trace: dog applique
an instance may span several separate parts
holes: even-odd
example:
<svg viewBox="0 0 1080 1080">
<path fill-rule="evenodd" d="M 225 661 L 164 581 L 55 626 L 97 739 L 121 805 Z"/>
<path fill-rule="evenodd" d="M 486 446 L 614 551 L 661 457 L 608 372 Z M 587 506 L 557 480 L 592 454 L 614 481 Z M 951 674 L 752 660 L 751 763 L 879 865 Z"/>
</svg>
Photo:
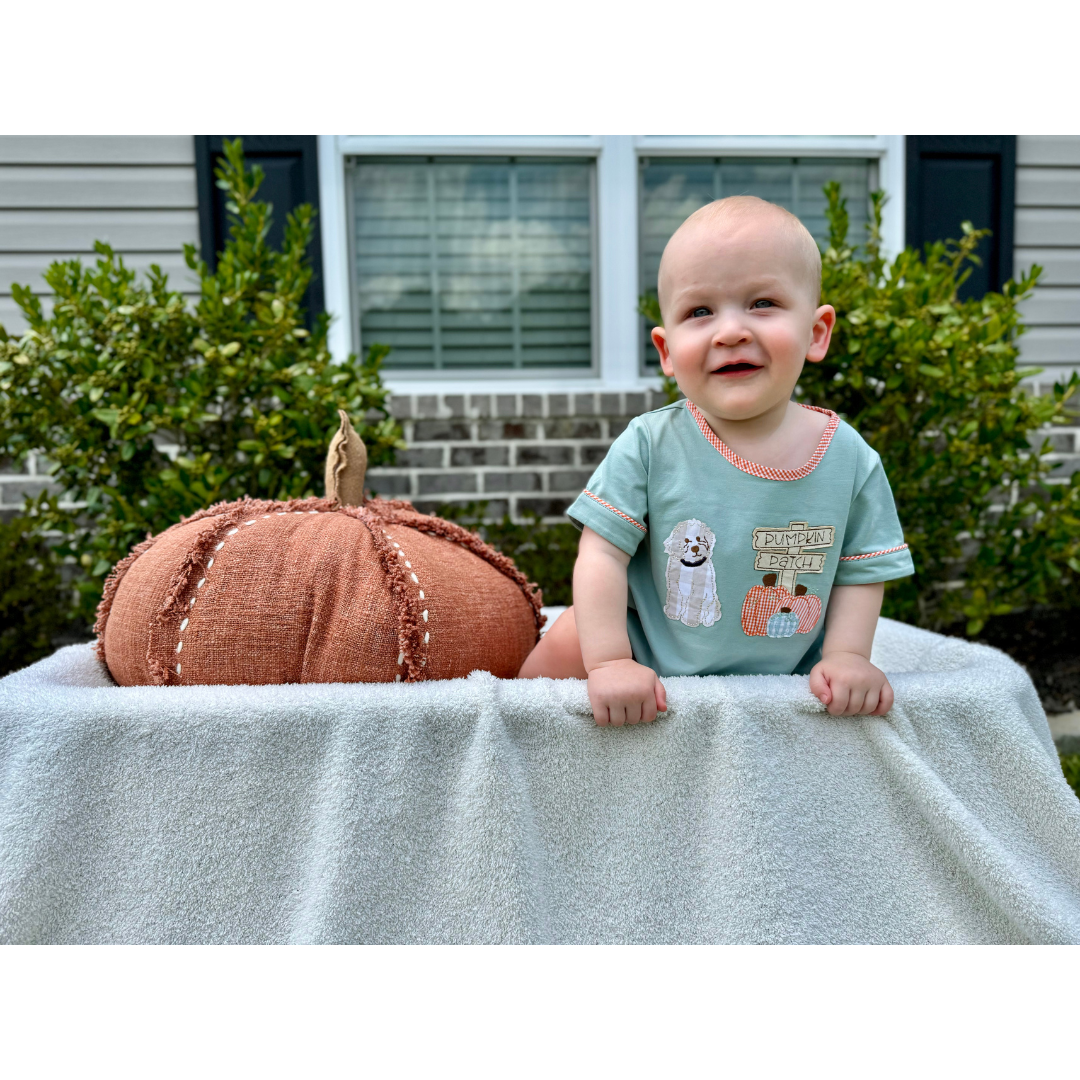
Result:
<svg viewBox="0 0 1080 1080">
<path fill-rule="evenodd" d="M 716 594 L 716 581 L 712 558 L 715 541 L 714 532 L 699 519 L 690 519 L 677 524 L 663 544 L 668 557 L 666 573 L 667 593 L 664 613 L 670 620 L 683 622 L 688 627 L 711 626 L 721 617 L 720 603 Z"/>
</svg>

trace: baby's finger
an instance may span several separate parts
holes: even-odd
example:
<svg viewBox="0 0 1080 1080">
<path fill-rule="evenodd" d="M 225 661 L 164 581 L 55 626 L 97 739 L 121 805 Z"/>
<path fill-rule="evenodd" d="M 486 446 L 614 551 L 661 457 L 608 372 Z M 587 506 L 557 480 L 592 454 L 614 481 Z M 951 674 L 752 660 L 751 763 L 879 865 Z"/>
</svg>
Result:
<svg viewBox="0 0 1080 1080">
<path fill-rule="evenodd" d="M 887 680 L 882 687 L 878 706 L 875 715 L 886 715 L 891 709 L 894 703 L 894 694 L 891 686 Z"/>
<path fill-rule="evenodd" d="M 832 695 L 828 680 L 820 668 L 815 667 L 811 672 L 809 682 L 810 691 L 824 704 L 828 705 L 831 701 Z"/>
<path fill-rule="evenodd" d="M 657 713 L 655 695 L 651 694 L 643 700 L 642 704 L 641 723 L 649 723 L 655 720 Z"/>
<path fill-rule="evenodd" d="M 632 701 L 627 704 L 625 712 L 627 724 L 636 724 L 640 722 L 642 717 L 642 705 L 640 701 Z"/>
<path fill-rule="evenodd" d="M 605 706 L 593 704 L 593 710 L 594 720 L 597 726 L 608 726 L 610 722 L 609 715 L 609 711 Z"/>
<path fill-rule="evenodd" d="M 874 715 L 878 707 L 880 694 L 879 688 L 875 687 L 871 687 L 867 692 L 862 707 L 861 712 L 866 715 Z"/>
<path fill-rule="evenodd" d="M 834 686 L 830 686 L 831 700 L 827 706 L 828 713 L 832 715 L 843 715 L 847 710 L 850 693 L 850 689 L 845 683 L 839 683 Z"/>
<path fill-rule="evenodd" d="M 620 705 L 613 705 L 609 707 L 609 721 L 612 726 L 624 726 L 626 719 L 626 711 L 624 706 Z"/>
<path fill-rule="evenodd" d="M 657 712 L 667 712 L 667 707 L 666 690 L 662 682 L 657 678 L 654 685 L 655 708 Z"/>
<path fill-rule="evenodd" d="M 866 695 L 866 690 L 861 687 L 853 687 L 850 693 L 846 713 L 848 715 L 860 715 L 864 710 L 864 706 Z"/>
</svg>

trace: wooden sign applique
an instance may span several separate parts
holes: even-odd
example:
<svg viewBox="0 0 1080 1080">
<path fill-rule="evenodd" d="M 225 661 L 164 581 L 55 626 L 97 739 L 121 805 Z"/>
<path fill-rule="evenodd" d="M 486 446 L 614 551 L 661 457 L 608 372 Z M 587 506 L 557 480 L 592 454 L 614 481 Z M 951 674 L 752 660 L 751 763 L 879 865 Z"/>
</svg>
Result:
<svg viewBox="0 0 1080 1080">
<path fill-rule="evenodd" d="M 831 526 L 810 526 L 805 522 L 790 522 L 787 527 L 771 528 L 756 528 L 753 532 L 753 547 L 756 552 L 755 569 L 779 574 L 779 586 L 792 593 L 799 573 L 823 573 L 827 554 L 807 549 L 832 547 L 835 537 L 835 528 Z"/>
<path fill-rule="evenodd" d="M 795 585 L 799 573 L 823 573 L 827 553 L 812 549 L 832 547 L 836 529 L 832 526 L 810 526 L 805 522 L 790 522 L 787 527 L 753 529 L 753 547 L 755 551 L 755 570 L 764 571 L 763 584 L 750 589 L 744 600 L 741 613 L 741 623 L 744 633 L 751 637 L 789 638 L 796 634 L 809 634 L 815 629 L 821 616 L 822 602 L 818 596 L 808 592 L 805 585 Z"/>
</svg>

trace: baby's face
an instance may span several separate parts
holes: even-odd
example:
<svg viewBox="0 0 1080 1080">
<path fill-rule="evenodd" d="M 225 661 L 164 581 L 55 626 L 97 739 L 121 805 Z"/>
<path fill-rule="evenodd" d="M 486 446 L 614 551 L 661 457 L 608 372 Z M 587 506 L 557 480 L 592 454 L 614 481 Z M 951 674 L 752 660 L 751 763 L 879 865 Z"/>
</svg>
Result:
<svg viewBox="0 0 1080 1080">
<path fill-rule="evenodd" d="M 735 221 L 704 222 L 675 236 L 666 252 L 662 294 L 664 327 L 652 331 L 665 374 L 674 377 L 683 393 L 709 417 L 733 421 L 753 419 L 774 409 L 786 408 L 805 360 L 820 361 L 827 350 L 834 314 L 832 307 L 817 306 L 812 276 L 792 234 L 768 214 Z"/>
</svg>

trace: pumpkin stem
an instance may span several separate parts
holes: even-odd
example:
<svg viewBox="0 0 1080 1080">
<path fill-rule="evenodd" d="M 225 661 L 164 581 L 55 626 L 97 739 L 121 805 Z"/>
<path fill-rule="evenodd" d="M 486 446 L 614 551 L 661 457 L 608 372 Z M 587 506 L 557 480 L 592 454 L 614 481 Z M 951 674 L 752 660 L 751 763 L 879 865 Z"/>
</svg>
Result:
<svg viewBox="0 0 1080 1080">
<path fill-rule="evenodd" d="M 327 499 L 346 506 L 362 506 L 364 502 L 364 483 L 367 465 L 367 452 L 363 442 L 355 431 L 346 412 L 339 408 L 340 427 L 331 440 L 327 455 L 325 473 L 325 493 Z"/>
</svg>

